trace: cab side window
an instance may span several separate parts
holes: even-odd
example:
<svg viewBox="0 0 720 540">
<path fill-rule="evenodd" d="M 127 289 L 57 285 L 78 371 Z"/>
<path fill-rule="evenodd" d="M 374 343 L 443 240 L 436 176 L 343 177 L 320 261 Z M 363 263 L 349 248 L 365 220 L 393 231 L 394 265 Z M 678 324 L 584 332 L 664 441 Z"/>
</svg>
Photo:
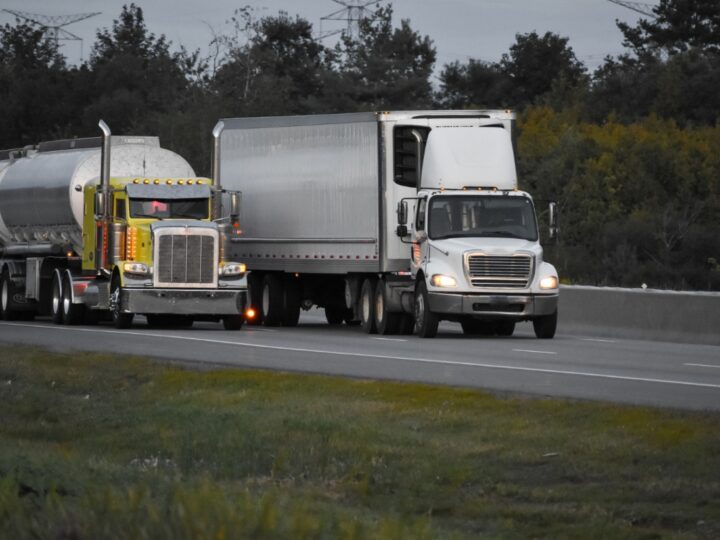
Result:
<svg viewBox="0 0 720 540">
<path fill-rule="evenodd" d="M 115 200 L 115 214 L 116 218 L 121 219 L 126 219 L 126 200 L 119 198 Z"/>
<path fill-rule="evenodd" d="M 427 199 L 420 199 L 417 206 L 416 221 L 416 230 L 420 231 L 425 230 L 425 220 Z"/>
</svg>

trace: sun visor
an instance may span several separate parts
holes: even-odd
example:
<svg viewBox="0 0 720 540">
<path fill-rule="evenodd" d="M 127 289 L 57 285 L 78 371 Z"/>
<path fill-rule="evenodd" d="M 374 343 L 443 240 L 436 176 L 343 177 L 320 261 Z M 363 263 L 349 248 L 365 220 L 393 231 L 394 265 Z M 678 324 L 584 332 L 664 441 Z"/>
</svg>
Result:
<svg viewBox="0 0 720 540">
<path fill-rule="evenodd" d="M 127 193 L 130 198 L 141 199 L 200 199 L 209 198 L 211 194 L 210 185 L 184 185 L 128 184 L 126 187 Z"/>
<path fill-rule="evenodd" d="M 434 128 L 429 134 L 426 144 L 421 177 L 421 188 L 436 188 L 457 189 L 467 186 L 495 187 L 499 189 L 512 189 L 517 187 L 517 176 L 510 132 L 502 127 L 469 127 L 452 129 Z"/>
</svg>

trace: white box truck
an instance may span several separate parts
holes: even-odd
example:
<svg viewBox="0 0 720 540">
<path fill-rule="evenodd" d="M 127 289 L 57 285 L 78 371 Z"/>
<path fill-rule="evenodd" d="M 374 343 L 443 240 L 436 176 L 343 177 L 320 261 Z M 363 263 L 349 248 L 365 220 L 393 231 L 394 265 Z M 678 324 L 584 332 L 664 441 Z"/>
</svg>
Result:
<svg viewBox="0 0 720 540">
<path fill-rule="evenodd" d="M 467 110 L 463 111 L 418 111 L 223 119 L 215 127 L 215 174 L 226 188 L 242 192 L 242 233 L 232 238 L 230 257 L 247 262 L 250 302 L 266 325 L 296 326 L 301 308 L 324 307 L 328 324 L 359 323 L 367 333 L 415 333 L 424 337 L 434 337 L 440 320 L 458 321 L 466 334 L 512 335 L 516 322 L 531 320 L 538 338 L 553 338 L 557 324 L 558 278 L 555 268 L 543 260 L 534 205 L 530 195 L 518 189 L 511 132 L 515 114 L 509 111 Z"/>
</svg>

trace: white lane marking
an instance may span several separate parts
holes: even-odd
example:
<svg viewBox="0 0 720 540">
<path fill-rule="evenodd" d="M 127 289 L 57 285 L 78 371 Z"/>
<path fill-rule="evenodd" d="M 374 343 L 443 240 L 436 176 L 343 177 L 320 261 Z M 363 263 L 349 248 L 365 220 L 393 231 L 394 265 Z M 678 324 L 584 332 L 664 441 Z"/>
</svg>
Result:
<svg viewBox="0 0 720 540">
<path fill-rule="evenodd" d="M 615 343 L 618 341 L 611 339 L 591 338 L 580 338 L 580 340 L 585 341 L 593 342 L 610 343 Z"/>
<path fill-rule="evenodd" d="M 713 368 L 720 369 L 720 365 L 710 365 L 704 364 L 690 363 L 686 363 L 683 365 L 688 366 L 696 367 Z"/>
<path fill-rule="evenodd" d="M 533 350 L 519 349 L 511 349 L 515 352 L 521 352 L 537 354 L 556 355 L 557 353 L 558 352 L 546 351 Z"/>
<path fill-rule="evenodd" d="M 407 339 L 395 338 L 375 337 L 371 338 L 371 339 L 387 341 L 403 342 L 407 342 L 408 341 Z"/>
<path fill-rule="evenodd" d="M 180 336 L 147 332 L 136 332 L 124 330 L 109 330 L 48 325 L 41 328 L 63 331 L 68 331 L 115 334 L 125 336 L 132 335 L 150 337 L 166 338 L 189 341 L 263 349 L 288 351 L 343 356 L 370 358 L 386 360 L 397 360 L 422 363 L 506 370 L 597 378 L 638 382 L 643 382 L 720 389 L 720 384 L 701 383 L 686 381 L 625 376 L 588 372 L 584 372 L 491 364 L 465 362 L 431 359 L 335 351 L 309 349 L 258 344 L 184 336 Z M 39 328 L 39 325 L 5 322 L 0 325 L 22 327 Z"/>
</svg>

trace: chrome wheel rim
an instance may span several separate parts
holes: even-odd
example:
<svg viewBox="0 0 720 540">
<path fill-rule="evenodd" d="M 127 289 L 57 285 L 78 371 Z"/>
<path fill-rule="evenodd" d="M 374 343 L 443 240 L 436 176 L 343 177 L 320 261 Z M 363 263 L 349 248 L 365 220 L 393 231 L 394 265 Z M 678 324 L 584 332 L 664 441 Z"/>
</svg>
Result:
<svg viewBox="0 0 720 540">
<path fill-rule="evenodd" d="M 59 284 L 56 280 L 53 285 L 52 304 L 52 312 L 55 314 L 59 313 L 61 301 L 60 294 L 60 289 Z"/>
<path fill-rule="evenodd" d="M 366 322 L 370 320 L 371 302 L 369 296 L 366 292 L 362 297 L 362 310 L 363 320 Z"/>
<path fill-rule="evenodd" d="M 3 279 L 2 284 L 2 288 L 0 292 L 0 311 L 5 312 L 9 303 L 9 287 L 7 281 Z"/>
</svg>

